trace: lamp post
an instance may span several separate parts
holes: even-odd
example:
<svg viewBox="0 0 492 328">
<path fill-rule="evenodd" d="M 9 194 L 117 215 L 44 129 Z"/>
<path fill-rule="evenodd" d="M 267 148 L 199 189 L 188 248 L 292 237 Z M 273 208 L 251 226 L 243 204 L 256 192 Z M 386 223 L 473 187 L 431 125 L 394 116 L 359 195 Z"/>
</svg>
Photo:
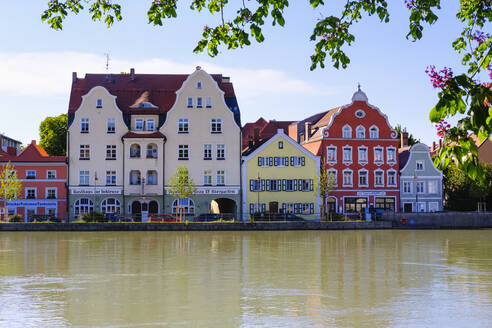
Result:
<svg viewBox="0 0 492 328">
<path fill-rule="evenodd" d="M 97 200 L 96 196 L 97 192 L 97 180 L 98 182 L 97 170 L 94 175 L 94 209 L 97 208 Z M 94 210 L 93 211 L 94 213 Z"/>
<path fill-rule="evenodd" d="M 419 212 L 418 199 L 418 190 L 417 183 L 418 185 L 417 176 L 417 172 L 415 169 L 413 179 L 415 182 L 415 191 L 416 203 L 415 201 L 416 205 L 416 210 L 417 214 Z"/>
</svg>

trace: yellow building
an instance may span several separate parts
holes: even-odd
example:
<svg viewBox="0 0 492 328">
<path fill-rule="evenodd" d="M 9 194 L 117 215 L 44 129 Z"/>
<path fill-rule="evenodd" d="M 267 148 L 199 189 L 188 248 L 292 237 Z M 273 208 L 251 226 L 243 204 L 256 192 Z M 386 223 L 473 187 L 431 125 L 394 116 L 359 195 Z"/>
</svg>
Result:
<svg viewBox="0 0 492 328">
<path fill-rule="evenodd" d="M 248 148 L 243 154 L 242 172 L 243 220 L 249 220 L 253 214 L 258 213 L 270 214 L 289 213 L 308 219 L 319 219 L 320 205 L 319 191 L 317 187 L 317 180 L 319 176 L 320 158 L 314 155 L 285 134 L 280 128 L 275 135 Z"/>
</svg>

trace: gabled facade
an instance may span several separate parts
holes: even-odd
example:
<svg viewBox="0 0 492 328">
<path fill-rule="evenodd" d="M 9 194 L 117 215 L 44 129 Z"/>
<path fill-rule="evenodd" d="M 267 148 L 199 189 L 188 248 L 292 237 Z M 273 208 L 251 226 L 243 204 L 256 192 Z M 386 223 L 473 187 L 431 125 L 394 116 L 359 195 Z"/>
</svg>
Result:
<svg viewBox="0 0 492 328">
<path fill-rule="evenodd" d="M 290 126 L 293 135 L 299 127 L 303 125 L 303 136 L 297 135 L 303 146 L 314 154 L 321 156 L 324 160 L 324 167 L 336 182 L 326 201 L 326 207 L 328 211 L 342 213 L 349 215 L 365 212 L 366 208 L 383 208 L 394 211 L 398 210 L 399 199 L 398 176 L 398 146 L 397 133 L 390 125 L 386 116 L 376 107 L 370 104 L 366 95 L 360 89 L 354 93 L 351 103 L 313 116 L 313 121 L 306 121 L 302 125 Z"/>
<path fill-rule="evenodd" d="M 196 71 L 187 77 L 180 89 L 176 91 L 176 102 L 168 113 L 165 122 L 159 131 L 168 138 L 164 149 L 165 164 L 165 211 L 176 215 L 179 210 L 179 200 L 170 194 L 168 182 L 179 165 L 185 165 L 188 169 L 190 175 L 197 187 L 197 193 L 189 199 L 184 200 L 184 213 L 188 218 L 200 213 L 218 213 L 239 218 L 240 214 L 240 186 L 241 130 L 237 102 L 228 100 L 229 95 L 211 75 L 198 67 Z M 232 84 L 225 79 L 221 84 L 232 89 Z"/>
<path fill-rule="evenodd" d="M 419 143 L 412 146 L 401 149 L 399 154 L 400 162 L 400 208 L 402 212 L 434 212 L 443 210 L 443 199 L 442 201 L 443 191 L 442 179 L 443 177 L 442 172 L 435 167 L 430 155 L 429 147 L 422 143 Z"/>
<path fill-rule="evenodd" d="M 316 183 L 320 167 L 320 158 L 312 154 L 287 135 L 285 134 L 283 129 L 278 129 L 276 134 L 247 150 L 243 154 L 242 172 L 243 220 L 249 220 L 253 214 L 260 213 L 276 214 L 281 213 L 290 213 L 310 219 L 319 219 L 320 205 L 319 193 Z"/>
<path fill-rule="evenodd" d="M 9 215 L 18 214 L 26 221 L 35 214 L 49 214 L 64 219 L 66 218 L 66 193 L 67 171 L 66 157 L 62 156 L 49 156 L 44 149 L 33 140 L 19 155 L 0 153 L 0 171 L 9 162 L 13 165 L 17 178 L 22 182 L 22 189 L 16 200 L 6 202 L 0 199 L 0 216 L 8 214 L 2 212 L 2 208 L 7 206 Z"/>
</svg>

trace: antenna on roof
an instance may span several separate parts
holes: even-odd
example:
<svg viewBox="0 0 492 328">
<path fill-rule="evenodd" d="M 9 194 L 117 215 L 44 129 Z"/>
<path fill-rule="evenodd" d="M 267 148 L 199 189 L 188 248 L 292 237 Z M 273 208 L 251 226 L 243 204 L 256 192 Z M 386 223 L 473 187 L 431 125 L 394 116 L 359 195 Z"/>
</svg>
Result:
<svg viewBox="0 0 492 328">
<path fill-rule="evenodd" d="M 109 80 L 109 64 L 110 60 L 109 53 L 106 53 L 104 54 L 106 58 L 106 80 L 110 81 Z"/>
</svg>

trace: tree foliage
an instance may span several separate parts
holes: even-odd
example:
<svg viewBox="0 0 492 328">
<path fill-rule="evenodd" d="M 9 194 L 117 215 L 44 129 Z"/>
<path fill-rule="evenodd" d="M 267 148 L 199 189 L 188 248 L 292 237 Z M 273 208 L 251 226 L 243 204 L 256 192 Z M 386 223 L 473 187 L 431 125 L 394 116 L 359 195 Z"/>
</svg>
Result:
<svg viewBox="0 0 492 328">
<path fill-rule="evenodd" d="M 182 207 L 183 199 L 192 196 L 196 191 L 196 186 L 193 180 L 189 175 L 189 171 L 185 165 L 177 166 L 177 170 L 171 177 L 168 183 L 170 187 L 169 192 L 172 196 L 180 198 L 180 221 L 182 218 Z"/>
<path fill-rule="evenodd" d="M 330 191 L 336 189 L 336 178 L 335 174 L 327 171 L 324 158 L 322 158 L 321 163 L 320 173 L 317 180 L 313 180 L 317 182 L 317 189 L 318 187 L 322 203 L 321 206 L 321 219 L 324 219 L 326 215 L 326 200 L 329 195 Z"/>
<path fill-rule="evenodd" d="M 401 146 L 401 132 L 404 130 L 406 130 L 406 128 L 401 128 L 403 127 L 399 124 L 398 124 L 394 127 L 395 131 L 399 134 L 397 135 L 398 141 L 398 145 L 400 149 Z M 408 133 L 408 146 L 412 146 L 415 144 L 420 142 L 420 140 L 415 138 L 411 133 Z"/>
<path fill-rule="evenodd" d="M 66 156 L 66 147 L 67 125 L 67 114 L 63 114 L 53 117 L 48 117 L 42 121 L 39 128 L 40 138 L 40 146 L 43 147 L 50 156 Z"/>
<path fill-rule="evenodd" d="M 491 74 L 492 44 L 492 37 L 483 31 L 492 20 L 492 0 L 460 0 L 456 16 L 461 23 L 461 32 L 451 45 L 462 58 L 462 64 L 465 72 L 455 76 L 451 68 L 445 67 L 440 70 L 431 65 L 426 70 L 434 87 L 440 89 L 437 103 L 430 112 L 429 119 L 440 127 L 442 120 L 459 115 L 460 119 L 454 126 L 446 127 L 442 134 L 444 144 L 435 160 L 442 170 L 451 163 L 455 163 L 473 179 L 483 178 L 483 171 L 478 161 L 476 146 L 469 136 L 471 131 L 481 139 L 492 138 L 492 109 L 490 105 L 492 98 L 491 83 L 480 81 L 483 75 Z M 206 10 L 219 16 L 216 26 L 205 26 L 194 52 L 206 52 L 211 56 L 217 56 L 220 47 L 231 49 L 250 45 L 252 39 L 261 44 L 265 39 L 262 28 L 268 23 L 284 26 L 285 22 L 284 14 L 289 5 L 288 0 L 257 0 L 230 2 L 226 0 L 189 0 L 190 8 L 199 12 Z M 356 40 L 352 30 L 354 25 L 362 20 L 364 16 L 377 16 L 381 22 L 388 22 L 390 18 L 386 0 L 347 0 L 336 15 L 330 15 L 313 22 L 313 29 L 309 38 L 314 44 L 314 50 L 311 56 L 311 70 L 325 67 L 325 62 L 330 61 L 335 68 L 346 68 L 350 61 L 345 49 Z M 109 28 L 114 22 L 122 19 L 122 7 L 113 0 L 86 0 L 83 5 L 81 0 L 51 0 L 40 18 L 56 30 L 62 29 L 64 19 L 70 14 L 77 14 L 84 9 L 86 2 L 93 20 L 103 20 Z M 409 27 L 407 38 L 413 41 L 422 39 L 424 26 L 435 24 L 438 20 L 437 12 L 441 9 L 441 0 L 401 0 L 409 10 Z M 165 20 L 177 17 L 178 0 L 152 0 L 147 13 L 149 24 L 162 25 Z M 313 8 L 329 7 L 324 0 L 310 0 L 305 3 Z M 232 13 L 235 9 L 235 14 L 228 18 L 225 13 Z"/>
<path fill-rule="evenodd" d="M 9 163 L 3 166 L 0 172 L 0 198 L 6 201 L 10 201 L 16 199 L 20 192 L 22 187 L 22 185 L 20 181 L 17 177 L 16 171 L 14 166 Z"/>
</svg>

